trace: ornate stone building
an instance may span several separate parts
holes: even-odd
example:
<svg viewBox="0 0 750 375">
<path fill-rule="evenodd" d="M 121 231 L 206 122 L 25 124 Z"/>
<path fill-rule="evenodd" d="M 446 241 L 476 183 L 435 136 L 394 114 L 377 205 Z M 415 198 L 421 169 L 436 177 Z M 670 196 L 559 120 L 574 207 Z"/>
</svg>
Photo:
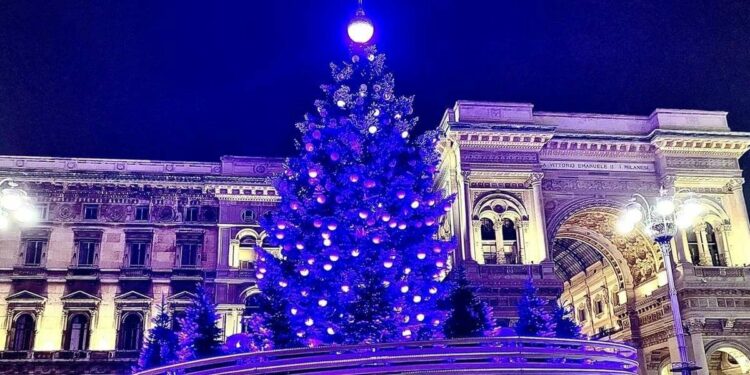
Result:
<svg viewBox="0 0 750 375">
<path fill-rule="evenodd" d="M 614 227 L 621 210 L 635 192 L 654 199 L 661 187 L 698 193 L 704 214 L 690 229 L 680 231 L 673 242 L 677 286 L 692 359 L 703 368 L 699 374 L 750 374 L 750 251 L 746 248 L 750 233 L 738 159 L 750 147 L 750 134 L 730 132 L 724 112 L 656 109 L 650 116 L 636 116 L 535 112 L 531 104 L 460 102 L 446 112 L 440 125 L 442 164 L 441 186 L 459 200 L 443 224 L 446 231 L 459 239 L 458 260 L 465 262 L 501 319 L 513 320 L 521 282 L 531 274 L 548 295 L 562 294 L 560 302 L 573 310 L 585 333 L 599 338 L 629 341 L 638 346 L 643 374 L 669 374 L 669 363 L 678 361 L 662 257 L 654 244 L 641 230 L 631 235 L 619 235 Z"/>
<path fill-rule="evenodd" d="M 242 317 L 250 296 L 257 292 L 252 267 L 255 246 L 265 242 L 256 218 L 272 208 L 277 198 L 268 181 L 268 175 L 281 171 L 281 160 L 263 158 L 225 157 L 218 163 L 16 157 L 0 157 L 1 175 L 19 181 L 33 198 L 42 219 L 35 227 L 9 229 L 0 236 L 0 346 L 0 373 L 28 373 L 34 369 L 65 371 L 70 374 L 128 372 L 159 303 L 163 300 L 178 316 L 196 282 L 204 281 L 213 293 L 222 317 L 220 324 L 227 335 L 241 331 Z"/>
<path fill-rule="evenodd" d="M 586 333 L 603 339 L 626 340 L 639 347 L 643 374 L 664 374 L 676 352 L 661 256 L 646 234 L 618 235 L 614 222 L 633 192 L 654 198 L 661 186 L 698 192 L 705 212 L 692 228 L 680 233 L 673 244 L 677 283 L 692 359 L 702 366 L 701 375 L 750 373 L 750 252 L 743 247 L 750 242 L 750 232 L 737 159 L 749 148 L 750 134 L 730 132 L 723 112 L 656 110 L 649 116 L 602 115 L 534 112 L 531 104 L 460 102 L 447 111 L 440 125 L 441 187 L 458 197 L 452 211 L 442 221 L 443 235 L 458 239 L 454 261 L 464 263 L 502 324 L 512 323 L 522 281 L 531 276 L 543 292 L 571 308 Z M 163 300 L 178 317 L 196 282 L 204 281 L 216 299 L 225 336 L 243 331 L 242 316 L 254 308 L 254 246 L 266 244 L 256 219 L 274 206 L 277 198 L 267 178 L 282 169 L 281 159 L 225 157 L 217 163 L 0 156 L 0 175 L 20 182 L 37 204 L 42 221 L 32 227 L 8 229 L 0 234 L 0 373 L 25 373 L 37 368 L 69 373 L 127 371 L 159 302 Z"/>
</svg>

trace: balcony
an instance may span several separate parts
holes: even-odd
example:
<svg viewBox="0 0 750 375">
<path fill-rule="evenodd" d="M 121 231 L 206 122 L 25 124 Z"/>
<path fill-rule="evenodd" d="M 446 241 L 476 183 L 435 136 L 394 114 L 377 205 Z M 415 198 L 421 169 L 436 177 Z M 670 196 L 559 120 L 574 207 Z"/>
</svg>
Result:
<svg viewBox="0 0 750 375">
<path fill-rule="evenodd" d="M 144 267 L 125 267 L 120 270 L 120 279 L 149 279 L 151 276 L 151 269 Z"/>
<path fill-rule="evenodd" d="M 47 272 L 45 267 L 42 265 L 22 265 L 13 267 L 13 276 L 24 278 L 42 278 L 46 277 Z"/>
<path fill-rule="evenodd" d="M 216 277 L 223 278 L 242 279 L 255 280 L 255 276 L 256 272 L 253 268 L 246 268 L 244 269 L 238 269 L 218 270 L 216 273 Z"/>
<path fill-rule="evenodd" d="M 95 264 L 85 265 L 74 264 L 68 267 L 68 277 L 84 278 L 82 279 L 97 278 L 99 275 L 99 266 Z"/>
</svg>

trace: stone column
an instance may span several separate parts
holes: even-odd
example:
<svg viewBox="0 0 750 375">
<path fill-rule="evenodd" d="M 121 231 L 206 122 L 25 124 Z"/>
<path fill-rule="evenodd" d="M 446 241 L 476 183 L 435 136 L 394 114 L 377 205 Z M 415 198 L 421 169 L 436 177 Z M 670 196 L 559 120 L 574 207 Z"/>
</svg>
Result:
<svg viewBox="0 0 750 375">
<path fill-rule="evenodd" d="M 673 239 L 673 247 L 676 254 L 676 260 L 677 264 L 689 262 L 688 247 L 687 242 L 686 235 L 684 230 L 678 230 Z"/>
<path fill-rule="evenodd" d="M 503 225 L 502 223 L 502 219 L 497 220 L 499 221 L 493 223 L 493 228 L 495 235 L 495 247 L 496 251 L 497 263 L 500 264 L 506 263 L 505 260 L 505 256 L 504 241 L 502 229 Z"/>
<path fill-rule="evenodd" d="M 727 249 L 731 255 L 732 261 L 737 265 L 750 264 L 750 251 L 746 251 L 742 245 L 750 243 L 750 228 L 747 209 L 743 192 L 742 186 L 744 182 L 744 178 L 736 178 L 731 180 L 726 186 L 731 193 L 727 200 L 729 204 L 725 207 L 730 217 L 730 222 L 734 224 L 732 232 L 732 238 L 728 243 L 733 245 Z"/>
<path fill-rule="evenodd" d="M 544 213 L 544 204 L 541 187 L 543 175 L 542 173 L 532 173 L 530 180 L 532 191 L 534 211 L 534 226 L 536 229 L 535 238 L 536 248 L 533 253 L 528 253 L 526 259 L 529 261 L 537 264 L 546 259 L 551 259 L 551 255 L 548 253 L 549 251 L 546 232 L 546 221 Z"/>
<path fill-rule="evenodd" d="M 728 238 L 731 234 L 731 224 L 724 224 L 714 229 L 717 237 L 717 243 L 719 248 L 719 252 L 723 257 L 725 267 L 734 265 L 731 255 L 730 248 L 730 244 Z"/>
<path fill-rule="evenodd" d="M 463 223 L 461 232 L 463 233 L 462 237 L 462 241 L 464 248 L 465 259 L 470 260 L 476 260 L 472 258 L 472 249 L 474 242 L 474 237 L 473 230 L 469 230 L 469 225 L 472 221 L 472 214 L 473 204 L 470 193 L 470 171 L 461 171 L 461 187 L 460 191 L 462 192 L 460 199 L 463 205 Z"/>
<path fill-rule="evenodd" d="M 525 233 L 528 227 L 528 223 L 524 221 L 519 220 L 516 224 L 517 238 L 518 255 L 520 264 L 525 264 L 526 260 L 525 249 L 526 249 L 525 240 Z"/>
<path fill-rule="evenodd" d="M 706 227 L 705 223 L 696 226 L 695 228 L 698 241 L 700 261 L 702 266 L 712 266 L 712 261 L 708 249 L 707 240 Z"/>
<path fill-rule="evenodd" d="M 472 226 L 473 240 L 471 246 L 471 252 L 473 260 L 480 264 L 486 264 L 484 257 L 482 244 L 481 233 L 481 220 L 472 220 Z"/>
</svg>

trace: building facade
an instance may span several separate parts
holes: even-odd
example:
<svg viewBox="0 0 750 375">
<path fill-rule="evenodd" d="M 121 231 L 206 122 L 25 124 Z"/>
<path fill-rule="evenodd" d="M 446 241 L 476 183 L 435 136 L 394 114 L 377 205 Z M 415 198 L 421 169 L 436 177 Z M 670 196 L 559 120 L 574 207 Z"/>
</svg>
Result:
<svg viewBox="0 0 750 375">
<path fill-rule="evenodd" d="M 654 198 L 661 187 L 696 192 L 704 208 L 702 218 L 676 236 L 673 245 L 677 286 L 692 359 L 703 368 L 701 374 L 750 374 L 750 252 L 744 246 L 750 242 L 750 232 L 738 159 L 750 147 L 750 134 L 730 132 L 724 112 L 656 110 L 649 116 L 604 115 L 537 112 L 531 104 L 460 102 L 447 111 L 440 125 L 439 151 L 442 157 L 438 185 L 458 200 L 441 224 L 443 237 L 455 236 L 459 245 L 452 258 L 466 267 L 502 324 L 511 324 L 523 281 L 531 276 L 541 291 L 573 310 L 585 333 L 603 339 L 625 340 L 638 346 L 642 374 L 665 374 L 677 355 L 662 259 L 655 246 L 642 231 L 626 236 L 615 232 L 615 220 L 634 192 Z M 0 235 L 0 372 L 12 373 L 54 368 L 71 373 L 127 371 L 161 300 L 178 317 L 197 281 L 206 283 L 217 303 L 225 336 L 243 331 L 243 316 L 252 311 L 256 293 L 253 266 L 256 246 L 267 246 L 257 220 L 278 201 L 268 177 L 283 170 L 281 159 L 224 157 L 217 163 L 0 156 L 0 174 L 21 183 L 34 199 L 42 220 L 32 227 L 10 228 Z"/>
</svg>

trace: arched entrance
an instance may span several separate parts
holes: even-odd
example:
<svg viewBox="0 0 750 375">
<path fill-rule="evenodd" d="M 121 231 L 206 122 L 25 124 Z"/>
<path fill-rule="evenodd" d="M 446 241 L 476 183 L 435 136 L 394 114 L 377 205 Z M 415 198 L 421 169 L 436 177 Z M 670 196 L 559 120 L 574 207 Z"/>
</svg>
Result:
<svg viewBox="0 0 750 375">
<path fill-rule="evenodd" d="M 615 335 L 619 339 L 627 339 L 630 335 L 626 328 L 630 328 L 630 323 L 623 313 L 626 309 L 620 308 L 633 300 L 638 293 L 644 294 L 649 285 L 658 285 L 658 274 L 663 268 L 663 262 L 656 246 L 642 233 L 626 236 L 619 235 L 614 228 L 620 212 L 616 202 L 599 202 L 595 205 L 583 204 L 569 207 L 566 214 L 557 217 L 557 223 L 552 222 L 554 233 L 550 242 L 551 257 L 555 264 L 555 272 L 563 282 L 563 292 L 559 302 L 574 309 L 576 321 L 581 325 L 583 333 L 595 337 L 607 337 Z"/>
<path fill-rule="evenodd" d="M 750 358 L 748 354 L 750 350 L 743 345 L 732 341 L 721 341 L 709 345 L 707 351 L 708 371 L 710 375 L 729 375 L 750 374 Z"/>
</svg>

